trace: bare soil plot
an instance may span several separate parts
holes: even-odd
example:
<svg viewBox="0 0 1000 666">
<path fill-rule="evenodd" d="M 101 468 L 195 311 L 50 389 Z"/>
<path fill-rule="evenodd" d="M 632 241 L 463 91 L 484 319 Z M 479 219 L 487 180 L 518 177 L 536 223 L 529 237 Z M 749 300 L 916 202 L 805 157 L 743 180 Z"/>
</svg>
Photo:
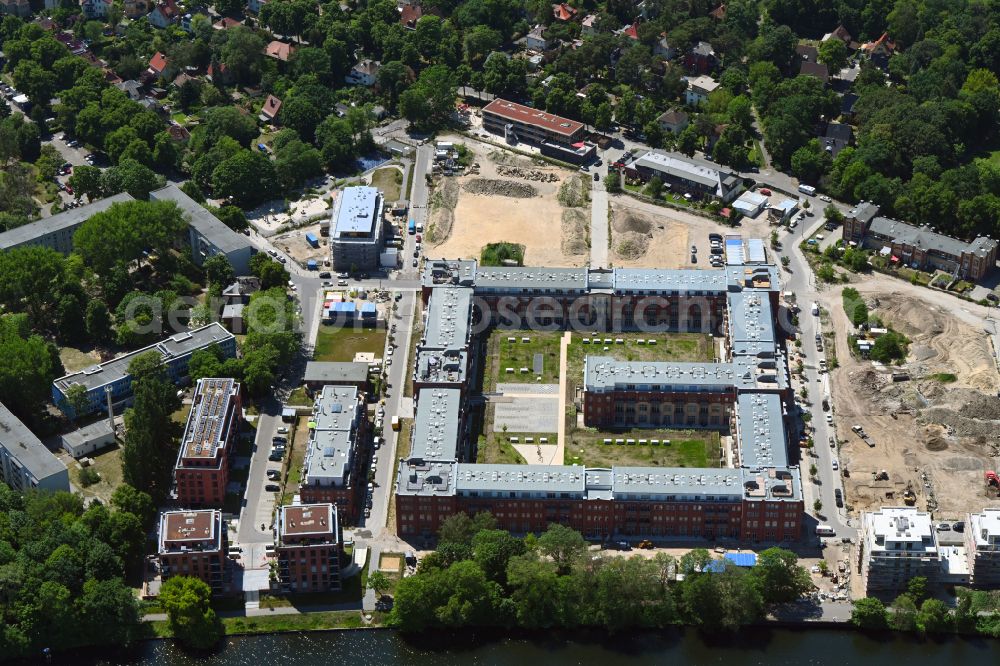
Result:
<svg viewBox="0 0 1000 666">
<path fill-rule="evenodd" d="M 690 259 L 688 227 L 683 223 L 669 218 L 670 209 L 663 209 L 664 215 L 658 216 L 624 207 L 617 200 L 612 205 L 612 215 L 610 249 L 616 266 L 630 267 L 682 268 L 691 267 Z"/>
<path fill-rule="evenodd" d="M 911 339 L 909 359 L 894 371 L 906 371 L 912 380 L 893 383 L 890 371 L 880 372 L 868 362 L 851 357 L 845 341 L 848 323 L 841 307 L 831 309 L 837 332 L 838 358 L 842 366 L 831 374 L 842 467 L 851 475 L 845 481 L 848 503 L 856 512 L 900 502 L 902 493 L 908 486 L 917 494 L 917 507 L 935 510 L 940 517 L 953 518 L 1000 503 L 986 494 L 982 472 L 997 468 L 996 458 L 1000 453 L 1000 400 L 995 393 L 999 379 L 986 334 L 929 301 L 900 293 L 865 293 L 871 312 Z M 872 449 L 850 430 L 853 425 L 861 425 L 875 443 Z M 889 480 L 875 479 L 875 472 L 887 471 Z"/>
<path fill-rule="evenodd" d="M 559 190 L 565 180 L 577 178 L 578 174 L 465 138 L 458 138 L 473 154 L 473 162 L 480 164 L 479 174 L 437 178 L 430 201 L 431 213 L 427 239 L 429 256 L 452 258 L 479 258 L 483 245 L 505 241 L 525 244 L 524 265 L 545 266 L 581 266 L 586 264 L 589 254 L 589 210 L 582 209 L 584 216 L 575 215 L 564 222 L 565 208 L 559 202 Z"/>
</svg>

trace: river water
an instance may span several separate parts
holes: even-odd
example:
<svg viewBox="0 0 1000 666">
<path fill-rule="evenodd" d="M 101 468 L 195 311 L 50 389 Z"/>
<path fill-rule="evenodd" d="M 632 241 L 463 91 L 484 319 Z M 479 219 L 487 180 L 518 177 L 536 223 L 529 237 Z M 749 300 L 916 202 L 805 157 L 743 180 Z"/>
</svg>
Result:
<svg viewBox="0 0 1000 666">
<path fill-rule="evenodd" d="M 226 647 L 211 655 L 188 655 L 174 647 L 171 641 L 143 643 L 132 657 L 115 660 L 83 660 L 78 657 L 66 663 L 106 666 L 125 664 L 168 666 L 315 666 L 331 664 L 358 666 L 561 666 L 565 665 L 634 666 L 646 664 L 753 666 L 848 665 L 881 666 L 950 666 L 996 663 L 1000 642 L 982 639 L 921 640 L 913 636 L 887 635 L 880 639 L 849 631 L 814 629 L 795 630 L 759 628 L 727 638 L 705 637 L 691 630 L 609 636 L 602 634 L 570 634 L 548 633 L 530 638 L 504 638 L 466 633 L 457 638 L 430 636 L 417 643 L 402 638 L 396 632 L 367 630 L 257 636 L 228 638 Z"/>
</svg>

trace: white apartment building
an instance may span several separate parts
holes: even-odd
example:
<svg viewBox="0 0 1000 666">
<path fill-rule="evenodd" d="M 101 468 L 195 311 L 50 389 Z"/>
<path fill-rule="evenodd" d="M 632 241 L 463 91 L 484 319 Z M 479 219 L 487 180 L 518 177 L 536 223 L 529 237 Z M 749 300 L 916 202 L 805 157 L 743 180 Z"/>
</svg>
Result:
<svg viewBox="0 0 1000 666">
<path fill-rule="evenodd" d="M 859 555 L 859 566 L 865 591 L 869 595 L 878 592 L 892 592 L 904 590 L 910 578 L 924 576 L 932 580 L 936 579 L 941 568 L 935 531 L 930 514 L 910 507 L 884 507 L 878 511 L 863 514 Z"/>
<path fill-rule="evenodd" d="M 971 585 L 978 588 L 991 588 L 1000 587 L 1000 508 L 984 508 L 982 512 L 968 515 L 966 521 L 965 544 L 969 565 Z"/>
</svg>

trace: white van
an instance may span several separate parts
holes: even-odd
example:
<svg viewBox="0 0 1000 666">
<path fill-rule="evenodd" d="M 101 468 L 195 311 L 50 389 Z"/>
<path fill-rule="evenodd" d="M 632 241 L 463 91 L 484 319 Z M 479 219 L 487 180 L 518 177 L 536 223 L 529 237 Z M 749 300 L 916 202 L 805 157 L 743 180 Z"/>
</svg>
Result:
<svg viewBox="0 0 1000 666">
<path fill-rule="evenodd" d="M 831 526 L 827 525 L 818 525 L 815 529 L 815 533 L 819 536 L 835 536 L 835 530 Z"/>
<path fill-rule="evenodd" d="M 817 316 L 819 315 L 819 306 L 817 302 L 813 302 L 811 307 L 811 311 L 812 315 Z"/>
</svg>

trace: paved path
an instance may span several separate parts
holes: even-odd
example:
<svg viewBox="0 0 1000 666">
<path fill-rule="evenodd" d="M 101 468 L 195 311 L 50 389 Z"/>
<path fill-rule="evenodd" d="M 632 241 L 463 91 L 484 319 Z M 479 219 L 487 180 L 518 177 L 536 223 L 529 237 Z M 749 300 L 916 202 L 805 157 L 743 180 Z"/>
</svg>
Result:
<svg viewBox="0 0 1000 666">
<path fill-rule="evenodd" d="M 609 239 L 608 226 L 609 222 L 608 217 L 608 195 L 602 180 L 593 183 L 593 189 L 591 195 L 592 204 L 591 227 L 591 255 L 590 264 L 591 268 L 604 267 L 609 267 L 609 253 L 608 249 Z"/>
<path fill-rule="evenodd" d="M 561 465 L 565 458 L 566 421 L 567 391 L 568 348 L 573 336 L 570 331 L 566 331 L 560 339 L 560 365 L 559 374 L 560 378 L 559 389 L 559 417 L 557 433 L 557 446 L 556 459 Z"/>
</svg>

